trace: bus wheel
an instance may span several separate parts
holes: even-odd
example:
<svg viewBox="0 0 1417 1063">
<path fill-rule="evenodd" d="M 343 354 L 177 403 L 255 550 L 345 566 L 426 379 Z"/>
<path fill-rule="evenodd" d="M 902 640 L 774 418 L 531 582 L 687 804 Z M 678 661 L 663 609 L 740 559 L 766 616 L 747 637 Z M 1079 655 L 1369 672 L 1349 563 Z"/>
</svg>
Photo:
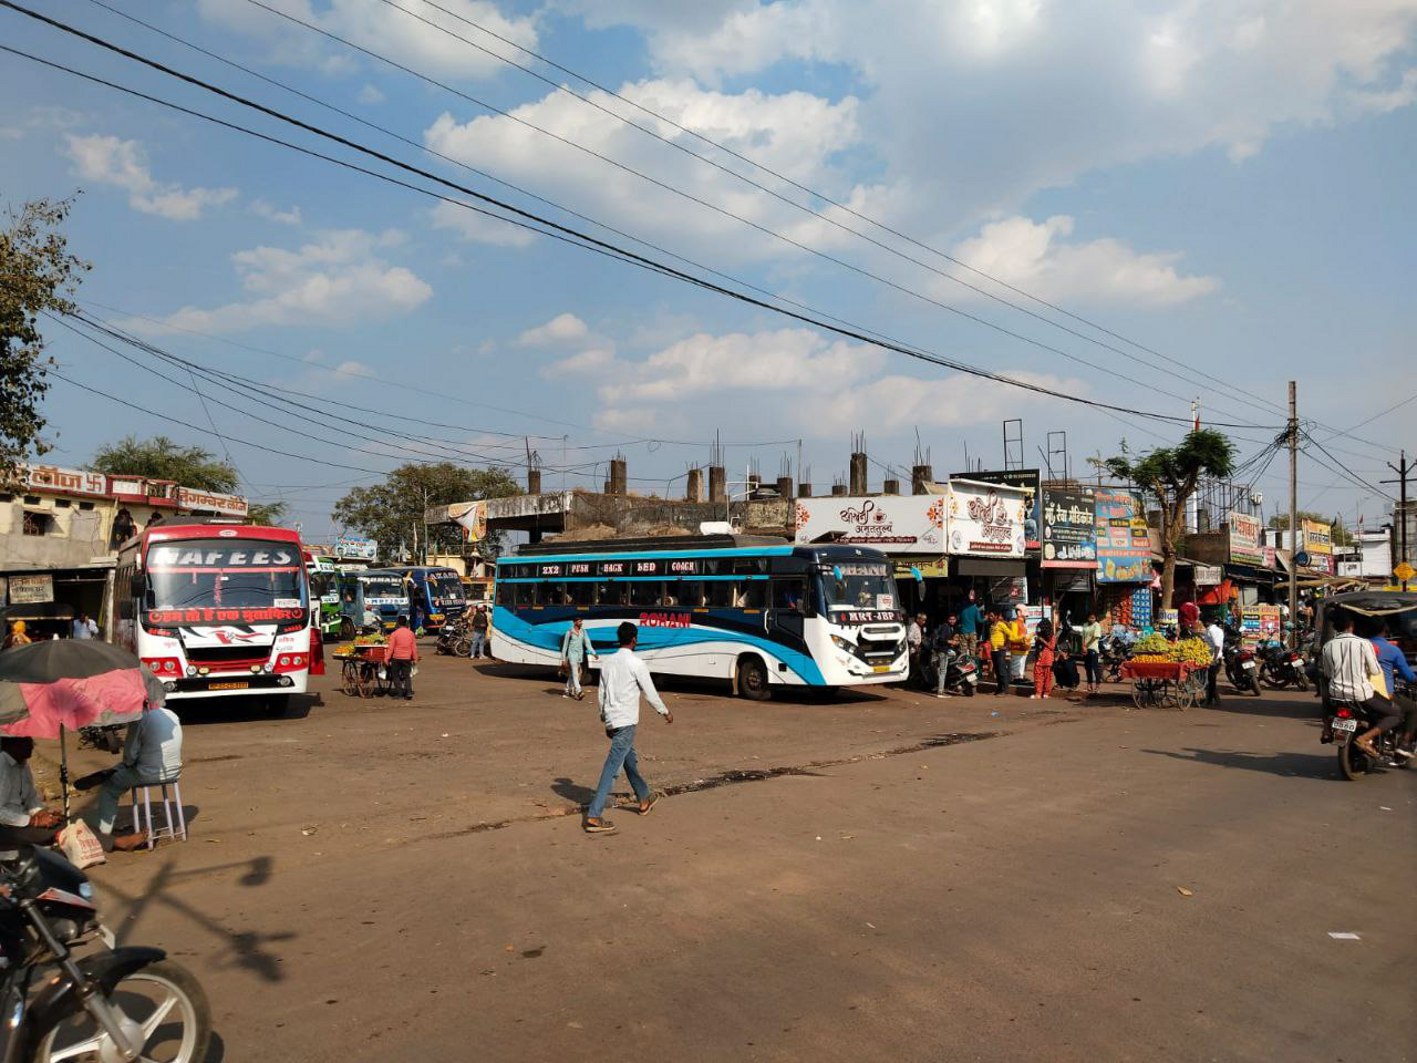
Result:
<svg viewBox="0 0 1417 1063">
<path fill-rule="evenodd" d="M 740 660 L 737 670 L 737 689 L 740 696 L 748 700 L 761 701 L 769 699 L 770 690 L 767 670 L 761 659 L 751 656 L 746 656 Z"/>
<path fill-rule="evenodd" d="M 284 718 L 289 710 L 290 700 L 290 694 L 270 696 L 264 700 L 264 710 L 266 715 L 271 718 Z"/>
<path fill-rule="evenodd" d="M 347 641 L 355 638 L 357 633 L 353 620 L 348 616 L 341 618 L 339 630 L 339 634 L 341 638 Z"/>
</svg>

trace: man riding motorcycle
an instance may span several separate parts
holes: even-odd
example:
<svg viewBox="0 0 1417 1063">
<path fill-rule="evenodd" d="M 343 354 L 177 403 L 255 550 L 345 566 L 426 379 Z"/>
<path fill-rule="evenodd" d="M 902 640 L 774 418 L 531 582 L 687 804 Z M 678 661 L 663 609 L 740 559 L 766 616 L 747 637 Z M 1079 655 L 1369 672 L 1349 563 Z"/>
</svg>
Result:
<svg viewBox="0 0 1417 1063">
<path fill-rule="evenodd" d="M 1401 715 L 1391 701 L 1377 696 L 1373 681 L 1382 677 L 1373 644 L 1353 634 L 1353 618 L 1346 610 L 1338 610 L 1332 621 L 1336 635 L 1323 649 L 1323 670 L 1328 682 L 1328 699 L 1333 702 L 1359 703 L 1374 723 L 1368 731 L 1354 738 L 1353 744 L 1365 754 L 1377 761 L 1378 754 L 1372 743 L 1374 738 L 1396 726 L 1401 721 Z"/>
<path fill-rule="evenodd" d="M 1372 627 L 1369 635 L 1379 666 L 1383 671 L 1389 698 L 1395 711 L 1403 712 L 1404 719 L 1403 731 L 1394 753 L 1403 760 L 1412 759 L 1414 735 L 1417 731 L 1417 703 L 1408 698 L 1398 696 L 1395 679 L 1400 677 L 1409 685 L 1417 684 L 1417 678 L 1401 650 L 1386 638 L 1388 632 L 1386 623 L 1379 619 Z"/>
</svg>

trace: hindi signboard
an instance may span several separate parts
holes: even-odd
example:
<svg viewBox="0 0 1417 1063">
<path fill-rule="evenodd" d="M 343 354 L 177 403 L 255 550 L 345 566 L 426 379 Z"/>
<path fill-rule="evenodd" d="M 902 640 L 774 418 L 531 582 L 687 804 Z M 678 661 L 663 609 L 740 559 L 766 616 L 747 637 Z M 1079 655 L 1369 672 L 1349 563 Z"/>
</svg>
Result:
<svg viewBox="0 0 1417 1063">
<path fill-rule="evenodd" d="M 797 499 L 795 505 L 795 542 L 800 544 L 827 541 L 874 547 L 887 554 L 923 554 L 941 556 L 946 553 L 944 523 L 945 497 L 937 495 L 884 495 L 869 497 L 837 496 Z"/>
<path fill-rule="evenodd" d="M 1321 574 L 1332 575 L 1334 571 L 1332 540 L 1332 528 L 1330 524 L 1306 519 L 1301 521 L 1301 549 L 1309 555 L 1309 567 Z"/>
<path fill-rule="evenodd" d="M 1042 492 L 1041 567 L 1091 569 L 1096 568 L 1096 521 L 1094 487 L 1069 488 L 1044 486 Z"/>
<path fill-rule="evenodd" d="M 1262 566 L 1265 558 L 1263 543 L 1262 524 L 1258 518 L 1236 512 L 1230 512 L 1227 517 L 1229 544 L 1229 558 L 1232 563 L 1256 566 Z"/>
<path fill-rule="evenodd" d="M 1020 469 L 960 473 L 950 478 L 977 482 L 1004 485 L 1023 489 L 1025 513 L 1023 525 L 1026 550 L 1040 550 L 1040 532 L 1042 525 L 1042 493 L 1040 489 L 1041 477 L 1039 469 Z"/>
<path fill-rule="evenodd" d="M 378 555 L 378 546 L 376 540 L 365 537 L 349 535 L 340 535 L 335 538 L 333 546 L 334 557 L 341 560 L 377 561 Z"/>
<path fill-rule="evenodd" d="M 1023 558 L 1026 546 L 1024 527 L 1026 518 L 1026 491 L 1022 488 L 952 477 L 948 485 L 948 508 L 946 525 L 948 553 L 953 556 L 969 555 L 1003 558 Z"/>
<path fill-rule="evenodd" d="M 8 578 L 8 596 L 11 605 L 48 603 L 53 601 L 53 577 L 49 574 L 18 576 L 13 575 Z"/>
<path fill-rule="evenodd" d="M 1124 583 L 1151 582 L 1153 575 L 1150 538 L 1141 501 L 1132 491 L 1097 488 L 1094 493 L 1096 520 L 1096 551 L 1097 581 L 1101 583 Z"/>
<path fill-rule="evenodd" d="M 247 499 L 241 496 L 214 492 L 203 491 L 179 486 L 176 491 L 176 499 L 180 509 L 198 512 L 210 512 L 225 516 L 242 517 L 247 516 L 249 508 Z"/>
<path fill-rule="evenodd" d="M 46 465 L 31 465 L 26 467 L 25 485 L 31 490 L 95 497 L 103 497 L 109 492 L 108 478 L 105 474 L 91 471 L 67 469 Z"/>
</svg>

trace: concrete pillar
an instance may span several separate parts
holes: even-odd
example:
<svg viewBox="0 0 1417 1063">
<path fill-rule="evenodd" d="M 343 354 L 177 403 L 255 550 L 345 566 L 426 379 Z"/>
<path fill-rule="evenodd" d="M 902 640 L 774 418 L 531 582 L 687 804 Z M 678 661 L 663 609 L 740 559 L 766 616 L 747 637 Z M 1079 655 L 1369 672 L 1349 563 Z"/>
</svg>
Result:
<svg viewBox="0 0 1417 1063">
<path fill-rule="evenodd" d="M 709 502 L 723 504 L 727 499 L 725 468 L 721 466 L 709 466 Z"/>
<path fill-rule="evenodd" d="M 760 473 L 750 473 L 748 476 L 747 490 L 750 498 L 761 486 L 763 480 Z"/>
<path fill-rule="evenodd" d="M 793 484 L 791 476 L 781 476 L 776 480 L 776 485 L 778 493 L 781 498 L 787 499 L 792 497 Z"/>
<path fill-rule="evenodd" d="M 912 468 L 912 493 L 917 495 L 929 493 L 926 485 L 934 484 L 933 468 L 928 465 L 917 465 Z"/>
<path fill-rule="evenodd" d="M 889 495 L 900 495 L 900 481 L 897 479 L 886 479 L 883 483 L 883 493 Z"/>
<path fill-rule="evenodd" d="M 834 484 L 831 490 L 832 496 L 846 496 L 849 490 L 848 485 Z"/>
<path fill-rule="evenodd" d="M 805 482 L 798 485 L 798 498 L 812 498 L 813 485 L 809 482 Z"/>
<path fill-rule="evenodd" d="M 541 493 L 541 469 L 529 468 L 527 474 L 527 493 L 533 495 Z"/>
<path fill-rule="evenodd" d="M 703 501 L 703 469 L 695 468 L 688 470 L 686 494 L 686 500 L 693 503 L 699 503 Z"/>
<path fill-rule="evenodd" d="M 610 461 L 610 475 L 607 493 L 615 495 L 627 495 L 627 463 L 625 458 L 615 458 Z"/>
<path fill-rule="evenodd" d="M 868 493 L 868 459 L 865 453 L 857 452 L 850 455 L 849 481 L 849 493 L 854 496 L 861 496 Z"/>
</svg>

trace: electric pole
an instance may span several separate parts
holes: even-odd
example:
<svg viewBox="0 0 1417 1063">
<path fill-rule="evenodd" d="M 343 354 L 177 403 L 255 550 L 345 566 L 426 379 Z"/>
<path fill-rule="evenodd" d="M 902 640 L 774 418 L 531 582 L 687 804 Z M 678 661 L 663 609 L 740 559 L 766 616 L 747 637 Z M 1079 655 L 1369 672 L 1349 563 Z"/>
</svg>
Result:
<svg viewBox="0 0 1417 1063">
<path fill-rule="evenodd" d="M 1297 646 L 1298 632 L 1298 567 L 1297 558 L 1300 552 L 1297 525 L 1297 469 L 1298 447 L 1297 383 L 1291 380 L 1288 385 L 1288 399 L 1289 415 L 1287 429 L 1289 452 L 1289 507 L 1290 575 L 1288 601 L 1291 629 L 1289 638 L 1291 647 Z"/>
<path fill-rule="evenodd" d="M 1399 483 L 1398 523 L 1399 558 L 1393 569 L 1401 568 L 1408 565 L 1408 519 L 1407 482 L 1414 467 L 1406 461 L 1405 449 L 1400 452 L 1399 464 L 1386 463 L 1398 474 L 1398 479 L 1380 481 L 1384 483 Z M 1401 588 L 1405 593 L 1407 589 L 1408 579 L 1401 579 Z"/>
</svg>

